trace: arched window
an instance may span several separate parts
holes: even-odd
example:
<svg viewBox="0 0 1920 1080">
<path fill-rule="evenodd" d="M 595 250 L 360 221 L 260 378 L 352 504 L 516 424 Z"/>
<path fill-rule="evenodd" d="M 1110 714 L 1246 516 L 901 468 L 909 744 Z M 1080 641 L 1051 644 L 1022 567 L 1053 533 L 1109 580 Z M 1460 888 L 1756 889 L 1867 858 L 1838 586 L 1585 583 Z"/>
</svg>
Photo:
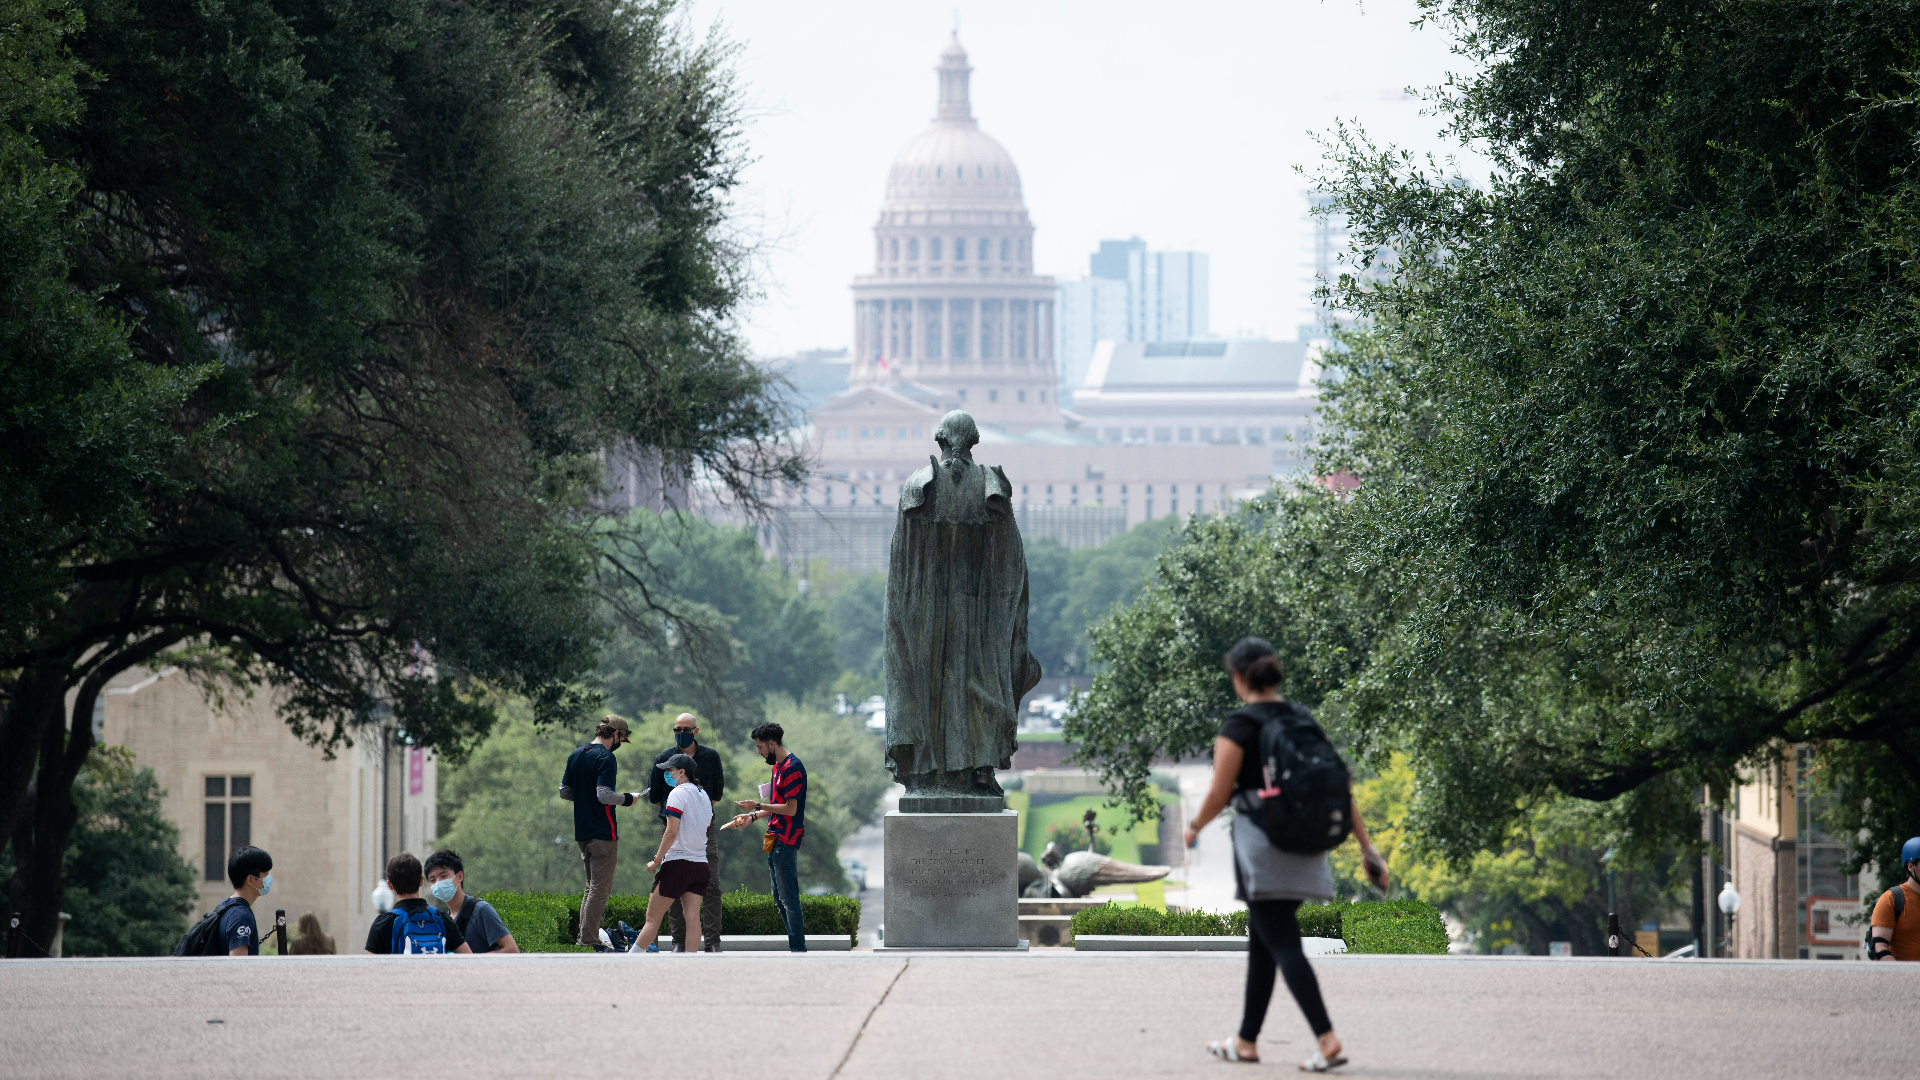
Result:
<svg viewBox="0 0 1920 1080">
<path fill-rule="evenodd" d="M 989 256 L 989 240 L 983 237 L 978 240 L 977 249 L 977 259 L 983 262 L 988 260 Z"/>
<path fill-rule="evenodd" d="M 942 240 L 939 238 L 933 238 L 930 242 L 930 259 L 933 261 L 938 261 L 942 259 Z"/>
<path fill-rule="evenodd" d="M 909 257 L 909 261 L 918 261 L 920 257 L 919 239 L 915 238 L 911 238 L 908 245 Z"/>
<path fill-rule="evenodd" d="M 1007 237 L 1000 240 L 999 258 L 1002 263 L 1009 261 L 1010 251 L 1010 241 Z"/>
<path fill-rule="evenodd" d="M 976 166 L 976 179 L 984 179 L 985 174 L 984 167 Z"/>
<path fill-rule="evenodd" d="M 890 257 L 892 261 L 898 261 L 900 256 L 899 245 L 898 238 L 890 240 Z"/>
<path fill-rule="evenodd" d="M 943 178 L 943 167 L 939 166 L 936 166 L 936 180 Z"/>
<path fill-rule="evenodd" d="M 955 261 L 965 261 L 967 253 L 967 245 L 964 237 L 955 238 L 954 249 L 954 255 Z"/>
</svg>

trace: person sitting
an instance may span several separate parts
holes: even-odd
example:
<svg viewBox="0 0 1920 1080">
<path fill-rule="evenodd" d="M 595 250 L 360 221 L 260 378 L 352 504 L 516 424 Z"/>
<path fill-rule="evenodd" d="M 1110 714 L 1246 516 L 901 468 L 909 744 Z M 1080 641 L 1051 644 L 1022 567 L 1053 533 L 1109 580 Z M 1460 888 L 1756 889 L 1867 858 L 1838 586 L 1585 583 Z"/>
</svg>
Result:
<svg viewBox="0 0 1920 1080">
<path fill-rule="evenodd" d="M 649 900 L 644 926 L 628 950 L 632 952 L 658 951 L 655 943 L 661 923 L 669 908 L 678 901 L 688 926 L 698 926 L 699 908 L 711 872 L 706 856 L 708 831 L 712 822 L 712 803 L 695 778 L 696 764 L 691 756 L 677 753 L 665 763 L 666 781 L 670 788 L 665 807 L 666 827 L 656 855 L 646 867 L 657 875 Z"/>
<path fill-rule="evenodd" d="M 442 849 L 430 854 L 424 865 L 430 893 L 436 899 L 448 905 L 446 913 L 454 917 L 456 929 L 473 953 L 520 953 L 520 949 L 501 918 L 490 903 L 464 893 L 464 865 L 458 854 L 449 849 Z"/>
<path fill-rule="evenodd" d="M 298 921 L 299 935 L 289 944 L 289 954 L 294 955 L 333 955 L 336 951 L 334 939 L 329 935 L 325 934 L 315 912 L 310 909 L 301 915 Z"/>
<path fill-rule="evenodd" d="M 386 880 L 395 893 L 395 907 L 375 918 L 368 935 L 364 951 L 374 955 L 467 952 L 472 951 L 448 918 L 419 895 L 423 877 L 422 863 L 414 854 L 403 852 L 388 860 Z"/>
</svg>

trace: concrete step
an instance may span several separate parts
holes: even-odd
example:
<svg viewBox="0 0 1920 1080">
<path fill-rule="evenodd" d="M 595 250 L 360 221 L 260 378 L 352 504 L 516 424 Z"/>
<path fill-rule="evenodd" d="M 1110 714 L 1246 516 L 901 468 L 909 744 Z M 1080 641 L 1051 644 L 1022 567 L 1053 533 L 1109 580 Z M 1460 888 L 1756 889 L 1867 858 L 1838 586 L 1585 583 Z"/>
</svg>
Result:
<svg viewBox="0 0 1920 1080">
<path fill-rule="evenodd" d="M 786 935 L 722 935 L 721 946 L 722 952 L 788 951 L 790 945 Z M 808 951 L 850 951 L 851 945 L 849 936 L 845 934 L 829 935 L 818 935 L 808 934 L 805 938 Z"/>
</svg>

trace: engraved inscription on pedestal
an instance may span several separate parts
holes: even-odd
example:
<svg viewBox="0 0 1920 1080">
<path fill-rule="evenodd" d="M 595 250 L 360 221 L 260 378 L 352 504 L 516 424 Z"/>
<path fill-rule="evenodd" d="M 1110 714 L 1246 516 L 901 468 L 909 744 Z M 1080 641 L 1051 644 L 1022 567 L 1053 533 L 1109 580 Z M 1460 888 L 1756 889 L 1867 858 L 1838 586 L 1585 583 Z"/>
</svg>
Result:
<svg viewBox="0 0 1920 1080">
<path fill-rule="evenodd" d="M 889 947 L 1018 947 L 1017 813 L 1007 810 L 992 814 L 887 814 L 885 821 L 885 944 Z"/>
</svg>

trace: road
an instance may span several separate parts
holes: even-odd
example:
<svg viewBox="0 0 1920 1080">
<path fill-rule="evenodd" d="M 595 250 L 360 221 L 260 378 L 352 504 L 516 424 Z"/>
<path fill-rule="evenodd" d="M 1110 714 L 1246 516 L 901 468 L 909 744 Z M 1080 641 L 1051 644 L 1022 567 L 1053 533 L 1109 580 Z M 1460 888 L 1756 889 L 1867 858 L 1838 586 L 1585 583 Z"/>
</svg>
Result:
<svg viewBox="0 0 1920 1080">
<path fill-rule="evenodd" d="M 0 961 L 0 1073 L 12 1078 L 385 1077 L 491 1078 L 635 1074 L 690 1080 L 776 1075 L 793 1080 L 1198 1077 L 1241 1074 L 1203 1056 L 1202 1045 L 1234 1030 L 1245 958 L 1226 954 L 1077 954 L 1063 950 L 1016 956 L 863 953 L 401 958 L 397 957 Z M 1912 1075 L 1920 964 L 1349 956 L 1315 961 L 1331 1013 L 1354 1058 L 1345 1077 L 1572 1077 L 1802 1078 Z M 1262 1056 L 1292 1072 L 1310 1037 L 1282 988 L 1261 1041 Z"/>
</svg>

